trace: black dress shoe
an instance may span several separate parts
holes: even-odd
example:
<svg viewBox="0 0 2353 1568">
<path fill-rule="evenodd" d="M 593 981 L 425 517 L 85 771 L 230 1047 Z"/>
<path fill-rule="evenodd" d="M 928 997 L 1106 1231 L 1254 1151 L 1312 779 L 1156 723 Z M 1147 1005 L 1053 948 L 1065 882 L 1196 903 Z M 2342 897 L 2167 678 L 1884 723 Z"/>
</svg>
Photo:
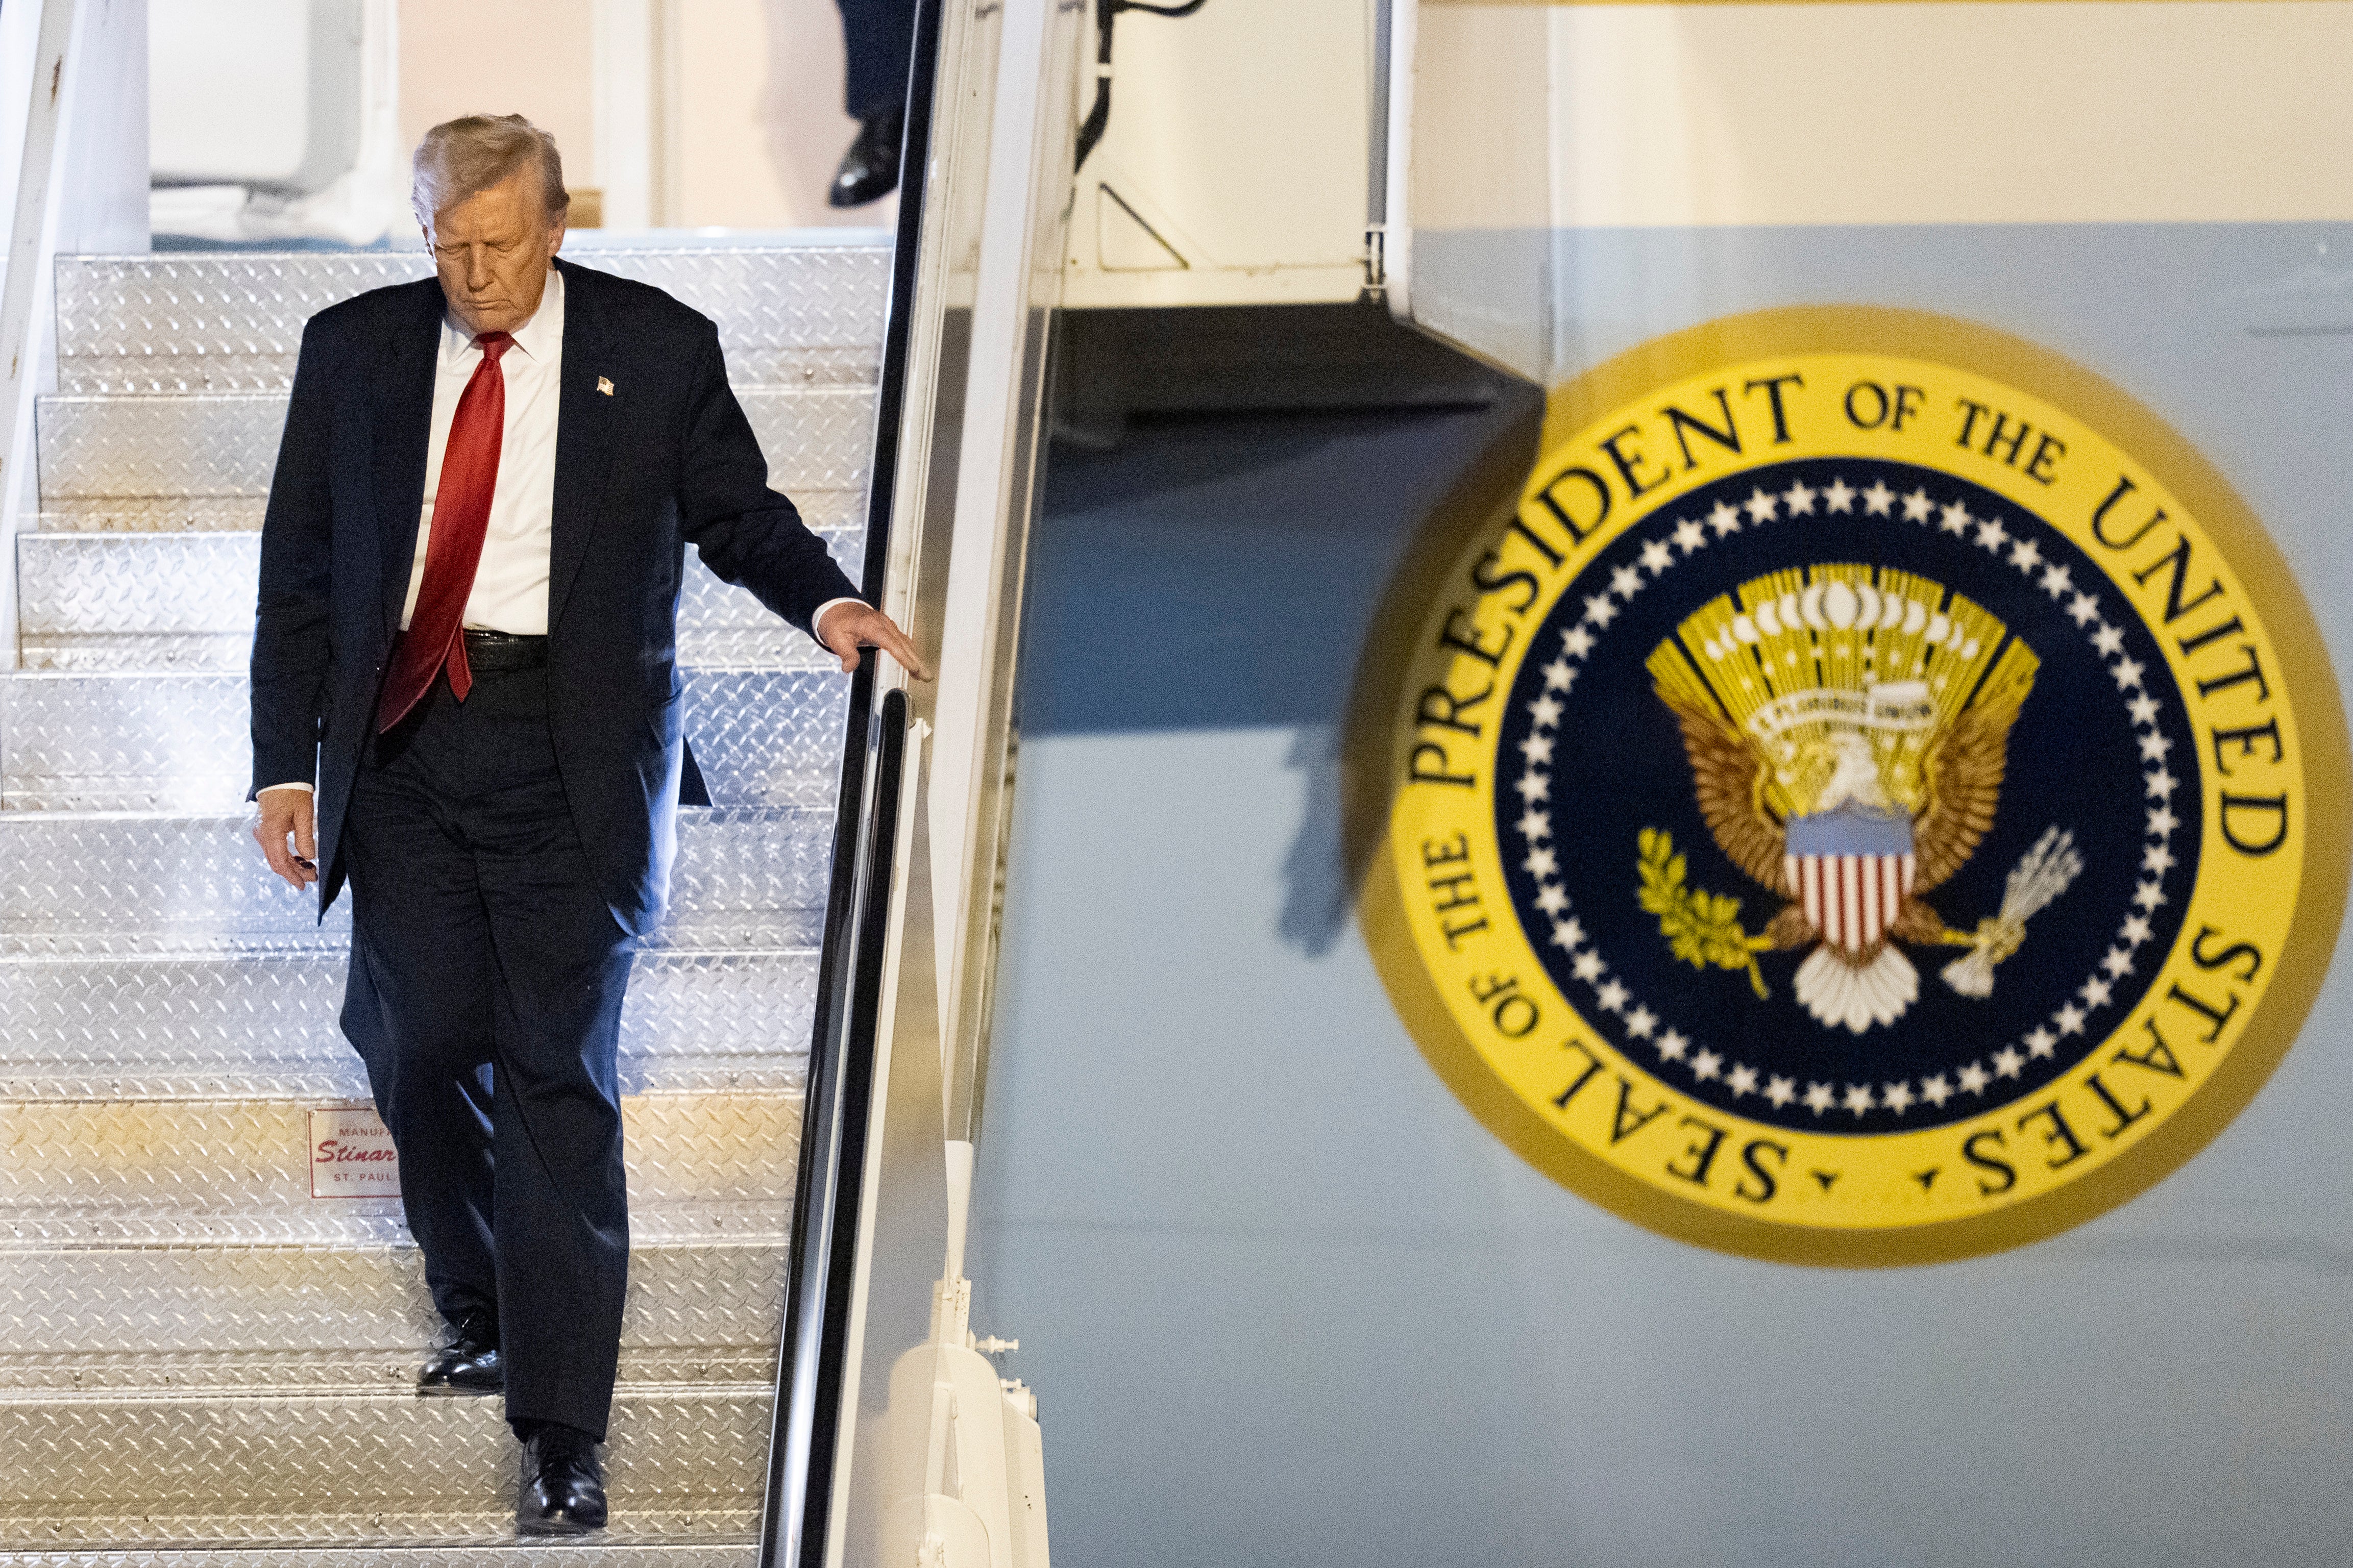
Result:
<svg viewBox="0 0 2353 1568">
<path fill-rule="evenodd" d="M 605 1528 L 608 1515 L 597 1442 L 584 1431 L 553 1423 L 541 1425 L 523 1444 L 516 1510 L 517 1532 L 533 1536 L 588 1534 Z"/>
<path fill-rule="evenodd" d="M 489 1394 L 501 1393 L 505 1382 L 496 1327 L 485 1317 L 470 1316 L 451 1326 L 448 1343 L 430 1356 L 417 1377 L 418 1393 L 425 1394 Z"/>
<path fill-rule="evenodd" d="M 838 208 L 858 207 L 878 200 L 896 188 L 899 182 L 904 112 L 895 107 L 865 120 L 842 161 L 828 192 L 828 205 Z"/>
</svg>

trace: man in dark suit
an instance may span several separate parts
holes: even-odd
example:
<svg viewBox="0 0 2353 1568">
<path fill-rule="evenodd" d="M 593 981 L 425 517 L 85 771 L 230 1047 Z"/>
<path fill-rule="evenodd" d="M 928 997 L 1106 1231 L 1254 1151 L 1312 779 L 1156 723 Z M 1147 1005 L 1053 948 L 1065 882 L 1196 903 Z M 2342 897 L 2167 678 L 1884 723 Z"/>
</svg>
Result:
<svg viewBox="0 0 2353 1568">
<path fill-rule="evenodd" d="M 353 952 L 343 1019 L 401 1158 L 404 1205 L 448 1341 L 419 1378 L 425 1393 L 505 1393 L 507 1417 L 524 1444 L 517 1525 L 526 1534 L 579 1534 L 605 1524 L 601 1444 L 614 1385 L 628 1247 L 615 1052 L 632 948 L 662 914 L 683 763 L 674 622 L 686 547 L 854 667 L 864 644 L 923 673 L 915 648 L 886 616 L 865 605 L 786 499 L 766 489 L 766 464 L 727 381 L 713 323 L 657 289 L 558 261 L 566 201 L 554 142 L 519 116 L 456 120 L 429 132 L 417 153 L 416 207 L 436 257 L 437 279 L 369 292 L 318 314 L 306 328 L 266 518 L 251 687 L 258 838 L 273 870 L 298 888 L 316 881 L 322 912 L 348 878 L 354 898 Z"/>
</svg>

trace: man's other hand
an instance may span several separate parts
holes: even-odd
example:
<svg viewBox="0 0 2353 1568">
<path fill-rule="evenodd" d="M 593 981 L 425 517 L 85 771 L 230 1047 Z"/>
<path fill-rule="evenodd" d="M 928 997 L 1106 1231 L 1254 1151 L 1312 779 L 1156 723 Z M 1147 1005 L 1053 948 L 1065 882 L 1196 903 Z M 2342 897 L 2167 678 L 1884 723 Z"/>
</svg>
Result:
<svg viewBox="0 0 2353 1568">
<path fill-rule="evenodd" d="M 259 796 L 260 817 L 253 832 L 272 870 L 294 889 L 301 889 L 318 879 L 313 793 L 301 788 L 279 787 L 262 790 Z"/>
<path fill-rule="evenodd" d="M 842 671 L 852 672 L 860 666 L 861 647 L 875 647 L 891 655 L 916 679 L 928 680 L 931 675 L 912 641 L 884 612 L 855 601 L 837 604 L 825 614 L 817 628 L 818 639 L 839 658 Z"/>
</svg>

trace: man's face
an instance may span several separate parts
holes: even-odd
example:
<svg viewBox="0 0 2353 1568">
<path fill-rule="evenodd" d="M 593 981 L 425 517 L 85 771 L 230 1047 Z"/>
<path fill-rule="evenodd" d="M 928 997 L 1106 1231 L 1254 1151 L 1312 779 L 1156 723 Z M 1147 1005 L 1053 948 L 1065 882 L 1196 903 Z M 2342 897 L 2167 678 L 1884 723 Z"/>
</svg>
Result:
<svg viewBox="0 0 2353 1568">
<path fill-rule="evenodd" d="M 425 231 L 449 309 L 470 332 L 512 331 L 533 317 L 543 293 L 552 260 L 562 246 L 565 227 L 547 216 L 538 171 L 526 167 L 501 183 L 438 212 Z"/>
</svg>

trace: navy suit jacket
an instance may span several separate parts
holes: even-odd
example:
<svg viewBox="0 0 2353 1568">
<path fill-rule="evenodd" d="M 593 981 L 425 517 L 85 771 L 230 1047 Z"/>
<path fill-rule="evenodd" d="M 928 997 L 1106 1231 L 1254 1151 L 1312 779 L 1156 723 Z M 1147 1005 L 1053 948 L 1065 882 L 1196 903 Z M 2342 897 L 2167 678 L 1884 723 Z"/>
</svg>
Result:
<svg viewBox="0 0 2353 1568">
<path fill-rule="evenodd" d="M 651 930 L 665 902 L 683 758 L 675 622 L 688 542 L 720 578 L 742 585 L 805 633 L 817 606 L 857 592 L 786 499 L 767 488 L 765 459 L 727 381 L 714 323 L 659 289 L 559 260 L 566 291 L 549 588 L 549 698 L 555 753 L 576 826 L 616 917 L 633 934 Z M 254 788 L 315 778 L 322 916 L 343 883 L 341 831 L 411 574 L 422 503 L 443 296 L 435 279 L 370 291 L 317 314 L 306 326 L 263 529 L 257 630 L 251 666 Z"/>
</svg>

